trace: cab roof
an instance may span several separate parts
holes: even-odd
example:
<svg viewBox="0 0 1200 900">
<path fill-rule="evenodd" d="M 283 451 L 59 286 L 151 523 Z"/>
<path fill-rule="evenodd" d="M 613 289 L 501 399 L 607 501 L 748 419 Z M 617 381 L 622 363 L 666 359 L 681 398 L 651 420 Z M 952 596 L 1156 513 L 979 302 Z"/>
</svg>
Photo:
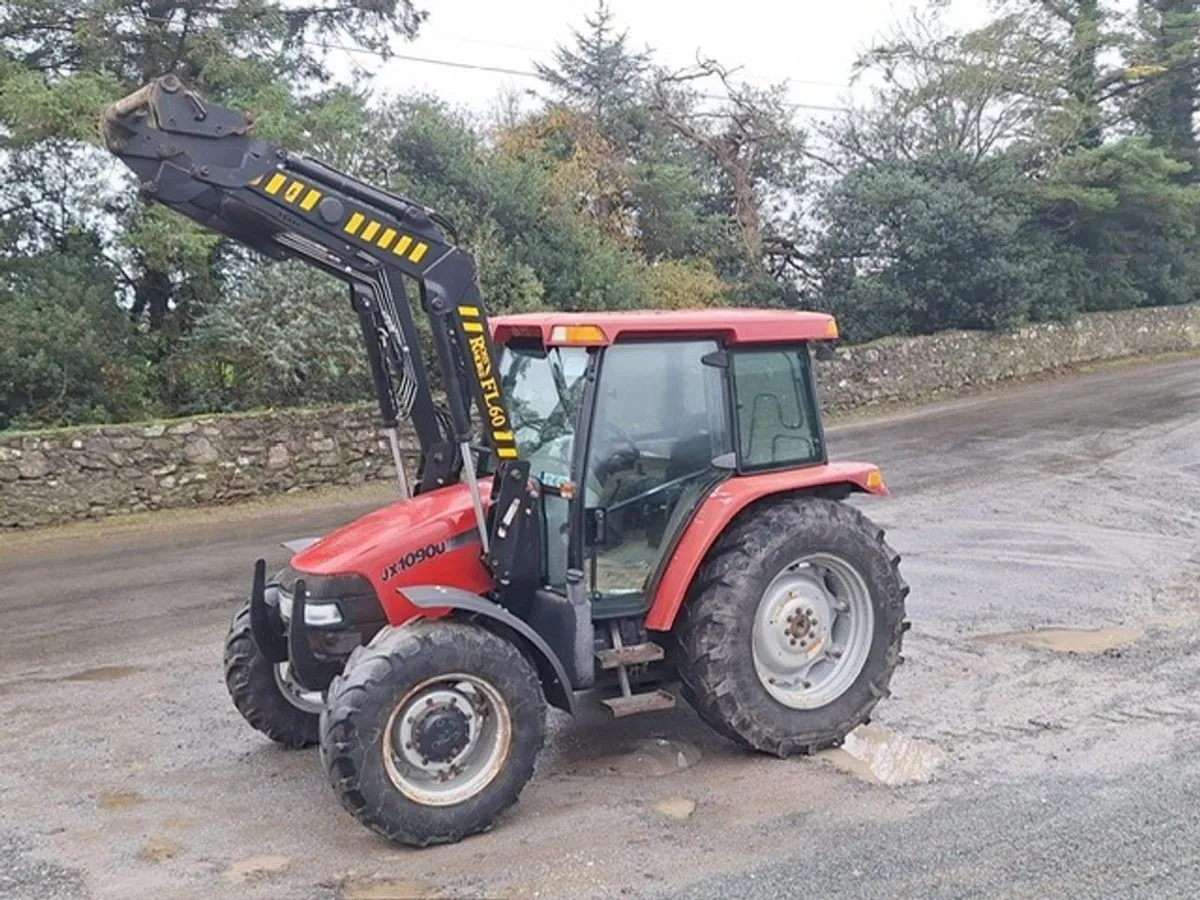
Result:
<svg viewBox="0 0 1200 900">
<path fill-rule="evenodd" d="M 623 340 L 642 338 L 701 337 L 722 339 L 730 344 L 788 343 L 832 340 L 838 338 L 838 327 L 832 315 L 809 311 L 726 308 L 709 308 L 694 310 L 647 310 L 612 312 L 551 312 L 493 316 L 490 320 L 493 340 L 502 344 L 518 338 L 539 339 L 546 346 L 576 345 L 602 346 Z"/>
</svg>

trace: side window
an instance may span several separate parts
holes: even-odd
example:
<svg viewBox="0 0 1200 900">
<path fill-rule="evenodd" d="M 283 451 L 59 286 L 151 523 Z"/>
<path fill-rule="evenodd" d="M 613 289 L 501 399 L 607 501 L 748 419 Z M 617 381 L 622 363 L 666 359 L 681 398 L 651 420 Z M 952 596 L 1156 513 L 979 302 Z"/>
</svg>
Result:
<svg viewBox="0 0 1200 900">
<path fill-rule="evenodd" d="M 736 351 L 731 355 L 739 431 L 740 455 L 745 468 L 768 468 L 773 466 L 811 463 L 823 458 L 818 416 L 809 369 L 809 355 L 806 347 Z"/>
</svg>

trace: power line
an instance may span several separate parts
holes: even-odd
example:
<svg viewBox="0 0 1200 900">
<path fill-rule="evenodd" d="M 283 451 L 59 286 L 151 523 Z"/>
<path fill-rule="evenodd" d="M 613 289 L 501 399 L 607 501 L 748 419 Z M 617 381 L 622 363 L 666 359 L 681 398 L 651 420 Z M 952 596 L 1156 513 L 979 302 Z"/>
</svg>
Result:
<svg viewBox="0 0 1200 900">
<path fill-rule="evenodd" d="M 472 70 L 510 75 L 538 80 L 542 80 L 541 76 L 533 71 L 448 60 L 444 60 L 407 54 L 385 53 L 365 48 L 336 44 L 312 42 L 305 42 L 306 45 L 328 50 L 336 50 L 348 53 L 354 53 L 376 57 L 384 61 L 398 60 L 465 70 Z M 800 109 L 830 112 L 846 112 L 846 107 L 823 104 L 802 103 L 797 102 L 790 104 Z M 709 99 L 726 99 L 720 95 L 700 94 L 699 96 Z"/>
<path fill-rule="evenodd" d="M 350 54 L 360 54 L 374 57 L 384 61 L 397 60 L 471 71 L 476 71 L 542 80 L 540 75 L 534 71 L 440 59 L 428 57 L 379 51 L 367 48 L 315 41 L 299 41 L 302 45 L 327 50 L 335 50 Z M 801 103 L 797 102 L 791 104 L 799 109 L 828 112 L 846 112 L 846 107 L 823 104 Z M 850 86 L 826 82 L 784 79 L 797 84 L 818 86 L 845 87 Z M 164 24 L 171 24 L 171 19 L 148 16 L 144 20 Z M 517 46 L 484 41 L 475 41 L 476 43 L 517 48 Z M 699 94 L 706 99 L 725 99 L 719 95 Z"/>
</svg>

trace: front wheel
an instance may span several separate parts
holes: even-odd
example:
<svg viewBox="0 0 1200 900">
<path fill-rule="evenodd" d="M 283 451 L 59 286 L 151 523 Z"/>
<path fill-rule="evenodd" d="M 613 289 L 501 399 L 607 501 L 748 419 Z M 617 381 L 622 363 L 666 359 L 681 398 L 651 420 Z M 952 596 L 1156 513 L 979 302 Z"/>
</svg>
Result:
<svg viewBox="0 0 1200 900">
<path fill-rule="evenodd" d="M 545 702 L 535 667 L 518 647 L 487 629 L 460 622 L 421 621 L 398 628 L 385 628 L 366 646 L 355 650 L 342 673 L 330 687 L 320 726 L 322 760 L 331 784 L 344 807 L 363 824 L 395 842 L 415 846 L 452 842 L 490 828 L 498 815 L 515 802 L 531 775 L 545 736 Z"/>
<path fill-rule="evenodd" d="M 275 664 L 266 658 L 254 641 L 250 620 L 250 609 L 248 601 L 236 613 L 226 640 L 224 656 L 224 667 L 227 689 L 236 708 L 250 725 L 280 745 L 290 748 L 302 748 L 318 743 L 318 720 L 322 705 L 322 694 L 305 690 L 291 677 L 287 663 Z"/>
<path fill-rule="evenodd" d="M 885 543 L 883 531 L 847 504 L 816 498 L 795 498 L 767 503 L 748 511 L 722 536 L 701 568 L 677 629 L 681 652 L 680 673 L 688 700 L 715 730 L 751 748 L 781 756 L 812 752 L 839 744 L 852 729 L 863 723 L 884 695 L 900 658 L 907 588 L 898 570 L 899 556 Z"/>
</svg>

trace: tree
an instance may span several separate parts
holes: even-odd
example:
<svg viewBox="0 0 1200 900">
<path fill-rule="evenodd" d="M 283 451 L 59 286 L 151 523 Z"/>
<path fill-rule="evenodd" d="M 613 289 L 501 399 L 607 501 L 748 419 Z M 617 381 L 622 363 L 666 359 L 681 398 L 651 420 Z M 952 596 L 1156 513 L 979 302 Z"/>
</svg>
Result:
<svg viewBox="0 0 1200 900">
<path fill-rule="evenodd" d="M 94 237 L 78 232 L 63 239 L 56 248 L 0 261 L 0 429 L 95 421 L 120 421 L 154 411 L 147 401 L 147 365 L 138 353 L 134 328 L 111 301 L 115 278 L 114 270 L 101 259 Z"/>
<path fill-rule="evenodd" d="M 7 195 L 13 187 L 43 202 L 27 218 L 38 226 L 25 236 L 25 243 L 45 246 L 60 234 L 51 227 L 56 186 L 39 175 L 38 164 L 64 157 L 89 169 L 107 168 L 88 147 L 98 139 L 97 124 L 102 106 L 159 75 L 173 71 L 218 102 L 255 108 L 259 113 L 258 131 L 265 136 L 286 137 L 297 148 L 305 147 L 305 120 L 317 114 L 326 99 L 313 90 L 331 78 L 325 64 L 326 44 L 337 41 L 386 53 L 393 35 L 411 38 L 425 17 L 409 0 L 356 0 L 335 4 L 270 0 L 170 0 L 141 5 L 97 0 L 25 0 L 0 6 L 0 149 L 24 164 L 2 185 Z M 99 177 L 83 183 L 73 171 L 75 187 L 82 196 L 71 204 L 74 216 L 107 218 L 106 231 L 116 235 L 102 250 L 123 271 L 127 303 L 154 328 L 185 332 L 199 310 L 217 299 L 220 282 L 211 273 L 219 258 L 218 239 L 195 226 L 166 216 L 163 210 L 142 208 L 125 185 L 113 191 L 111 178 Z"/>
<path fill-rule="evenodd" d="M 721 261 L 726 276 L 743 281 L 742 296 L 769 303 L 779 291 L 785 292 L 789 275 L 800 264 L 797 246 L 799 210 L 795 201 L 804 191 L 806 175 L 805 134 L 795 126 L 795 115 L 781 87 L 763 90 L 735 81 L 731 72 L 714 60 L 702 59 L 690 70 L 657 73 L 650 109 L 662 123 L 710 161 L 714 178 L 707 191 L 710 208 L 734 227 L 736 250 Z M 719 91 L 715 108 L 698 86 L 710 86 Z"/>
<path fill-rule="evenodd" d="M 1200 179 L 1200 148 L 1197 143 L 1194 121 L 1200 84 L 1200 11 L 1196 0 L 1139 0 L 1138 23 L 1141 33 L 1132 50 L 1132 65 L 1145 75 L 1143 88 L 1133 99 L 1132 116 L 1156 145 L 1166 148 L 1174 158 L 1187 164 L 1189 168 L 1180 175 L 1185 180 Z"/>
<path fill-rule="evenodd" d="M 627 149 L 645 126 L 644 110 L 639 107 L 651 61 L 650 51 L 634 52 L 629 47 L 627 31 L 616 32 L 613 25 L 613 15 L 605 0 L 598 0 L 595 12 L 585 19 L 586 31 L 572 30 L 573 47 L 559 45 L 554 54 L 554 65 L 535 64 L 535 70 L 550 87 L 560 103 L 585 113 L 600 133 L 618 149 Z"/>
</svg>

